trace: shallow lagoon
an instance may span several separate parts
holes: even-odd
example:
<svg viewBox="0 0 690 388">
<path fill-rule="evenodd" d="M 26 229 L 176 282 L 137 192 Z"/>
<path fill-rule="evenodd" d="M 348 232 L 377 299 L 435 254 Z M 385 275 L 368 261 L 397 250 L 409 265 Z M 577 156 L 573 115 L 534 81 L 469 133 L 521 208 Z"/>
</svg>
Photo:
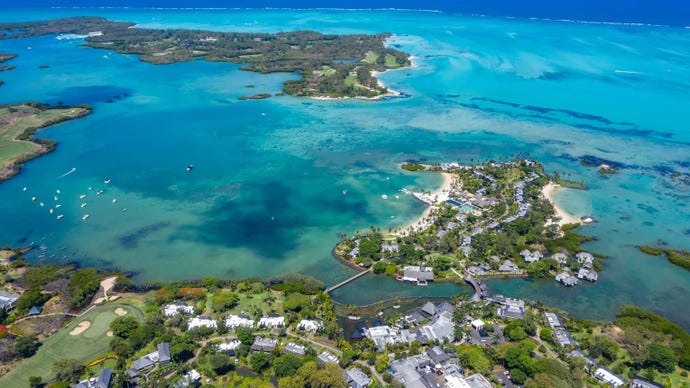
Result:
<svg viewBox="0 0 690 388">
<path fill-rule="evenodd" d="M 79 41 L 59 41 L 52 37 L 0 42 L 0 51 L 21 54 L 12 64 L 18 68 L 0 74 L 6 84 L 0 87 L 0 103 L 27 100 L 94 104 L 94 113 L 85 119 L 59 125 L 40 134 L 59 141 L 58 151 L 25 165 L 23 173 L 0 186 L 1 244 L 44 244 L 51 259 L 134 271 L 140 279 L 169 279 L 193 276 L 262 276 L 289 271 L 310 273 L 330 284 L 353 273 L 329 257 L 338 235 L 375 225 L 385 229 L 399 227 L 419 215 L 423 207 L 410 198 L 382 201 L 381 194 L 392 195 L 401 188 L 435 188 L 441 179 L 431 174 L 409 174 L 398 170 L 397 163 L 408 159 L 465 161 L 508 158 L 521 152 L 543 161 L 547 168 L 587 182 L 589 191 L 562 191 L 556 194 L 564 209 L 600 220 L 582 231 L 599 238 L 587 248 L 610 256 L 597 284 L 564 290 L 552 282 L 492 281 L 492 289 L 508 294 L 541 299 L 583 317 L 609 319 L 620 304 L 634 302 L 690 326 L 685 302 L 690 296 L 690 274 L 660 259 L 642 256 L 634 246 L 663 240 L 678 248 L 690 248 L 689 188 L 670 177 L 672 172 L 688 173 L 690 162 L 690 121 L 690 71 L 687 67 L 690 31 L 674 28 L 617 26 L 483 18 L 424 12 L 360 11 L 196 11 L 64 9 L 3 12 L 2 20 L 28 20 L 87 14 L 137 22 L 147 27 L 175 27 L 274 32 L 285 29 L 309 29 L 337 33 L 392 31 L 396 36 L 389 42 L 414 55 L 417 67 L 385 73 L 381 80 L 406 96 L 382 101 L 316 101 L 285 96 L 259 101 L 237 101 L 249 91 L 276 93 L 293 74 L 262 75 L 239 71 L 235 65 L 199 62 L 160 66 L 141 63 L 136 57 L 79 47 Z M 336 291 L 333 297 L 345 303 L 370 303 L 385 296 L 419 294 L 438 296 L 458 292 L 455 286 L 406 287 L 390 279 L 369 277 Z M 628 168 L 617 175 L 604 177 L 576 163 L 585 154 L 624 163 Z M 60 222 L 29 200 L 33 195 L 50 201 L 58 188 L 65 218 Z M 88 206 L 80 209 L 78 195 L 86 193 Z M 91 217 L 85 223 L 80 218 L 87 209 Z M 191 174 L 184 171 L 188 163 L 196 166 Z M 75 173 L 57 178 L 75 166 Z"/>
</svg>

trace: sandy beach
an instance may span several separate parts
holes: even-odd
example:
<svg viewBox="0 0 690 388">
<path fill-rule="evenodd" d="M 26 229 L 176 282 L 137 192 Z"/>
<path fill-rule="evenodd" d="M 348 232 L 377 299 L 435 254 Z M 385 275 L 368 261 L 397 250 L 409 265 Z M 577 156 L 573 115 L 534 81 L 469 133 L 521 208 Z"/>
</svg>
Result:
<svg viewBox="0 0 690 388">
<path fill-rule="evenodd" d="M 561 226 L 568 224 L 577 224 L 581 223 L 580 219 L 577 217 L 564 211 L 554 200 L 553 196 L 556 191 L 562 187 L 554 182 L 550 182 L 542 189 L 542 193 L 547 200 L 552 204 L 557 215 L 561 219 L 555 223 Z"/>
<path fill-rule="evenodd" d="M 434 204 L 428 206 L 418 218 L 403 227 L 394 234 L 397 236 L 404 236 L 408 234 L 412 231 L 419 231 L 427 228 L 434 222 L 429 217 L 433 210 L 437 209 L 439 205 L 449 199 L 449 195 L 454 181 L 454 175 L 450 173 L 442 172 L 440 173 L 443 178 L 443 183 L 439 188 L 431 193 L 430 197 L 434 199 Z"/>
</svg>

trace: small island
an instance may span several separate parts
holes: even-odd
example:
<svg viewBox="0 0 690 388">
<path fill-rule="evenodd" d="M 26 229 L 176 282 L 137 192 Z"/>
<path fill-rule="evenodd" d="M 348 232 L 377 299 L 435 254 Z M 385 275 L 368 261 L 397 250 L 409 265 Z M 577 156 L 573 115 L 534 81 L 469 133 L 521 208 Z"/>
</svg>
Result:
<svg viewBox="0 0 690 388">
<path fill-rule="evenodd" d="M 142 61 L 154 64 L 168 64 L 195 60 L 201 58 L 208 61 L 237 63 L 240 69 L 262 73 L 283 72 L 298 72 L 303 78 L 285 82 L 283 89 L 285 93 L 297 96 L 324 98 L 375 98 L 394 94 L 375 78 L 378 72 L 410 66 L 411 62 L 409 54 L 385 46 L 385 42 L 392 34 L 384 33 L 375 35 L 361 34 L 343 35 L 323 34 L 313 31 L 297 31 L 274 33 L 246 33 L 175 29 L 145 29 L 128 22 L 116 22 L 98 17 L 74 17 L 47 21 L 0 23 L 0 39 L 18 39 L 50 34 L 66 34 L 57 37 L 84 38 L 86 46 L 113 51 L 124 54 L 137 54 Z"/>
<path fill-rule="evenodd" d="M 86 105 L 53 107 L 44 104 L 34 103 L 22 103 L 9 105 L 0 105 L 0 182 L 8 179 L 18 173 L 20 165 L 25 162 L 53 150 L 56 145 L 55 141 L 37 138 L 32 137 L 40 129 L 65 121 L 85 116 L 91 112 L 91 107 Z"/>
<path fill-rule="evenodd" d="M 390 230 L 386 233 L 376 228 L 346 238 L 335 247 L 334 256 L 354 268 L 370 268 L 375 273 L 384 273 L 400 280 L 423 286 L 432 281 L 470 281 L 475 278 L 501 278 L 516 277 L 551 278 L 568 287 L 577 285 L 579 281 L 596 282 L 602 269 L 601 256 L 583 251 L 579 245 L 592 239 L 574 231 L 580 224 L 580 220 L 568 214 L 551 202 L 551 194 L 558 186 L 544 172 L 540 163 L 526 159 L 499 163 L 493 161 L 472 165 L 453 163 L 426 165 L 418 163 L 404 163 L 401 168 L 410 172 L 429 171 L 443 174 L 444 185 L 435 192 L 402 190 L 394 196 L 382 195 L 382 200 L 399 200 L 401 195 L 410 195 L 428 206 L 423 215 L 415 222 L 400 230 Z"/>
<path fill-rule="evenodd" d="M 10 60 L 16 57 L 16 54 L 2 53 L 0 53 L 0 63 L 2 63 Z M 5 71 L 14 69 L 15 67 L 11 65 L 0 65 L 0 71 Z"/>
<path fill-rule="evenodd" d="M 246 96 L 241 96 L 237 98 L 240 100 L 259 100 L 266 99 L 271 97 L 271 94 L 267 93 L 260 93 L 258 94 L 254 94 Z"/>
<path fill-rule="evenodd" d="M 666 256 L 669 262 L 686 270 L 690 271 L 690 251 L 684 250 L 672 249 L 663 247 L 639 246 L 639 250 L 644 253 L 653 256 L 661 256 L 662 254 Z"/>
</svg>

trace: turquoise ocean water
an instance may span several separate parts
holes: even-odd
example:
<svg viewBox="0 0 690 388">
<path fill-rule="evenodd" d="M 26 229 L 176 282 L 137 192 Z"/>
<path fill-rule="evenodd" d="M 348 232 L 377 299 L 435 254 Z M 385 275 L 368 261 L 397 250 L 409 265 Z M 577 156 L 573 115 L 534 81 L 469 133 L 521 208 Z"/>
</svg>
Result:
<svg viewBox="0 0 690 388">
<path fill-rule="evenodd" d="M 379 78 L 404 96 L 380 101 L 319 101 L 285 96 L 259 101 L 238 101 L 236 97 L 253 93 L 279 93 L 283 81 L 297 77 L 294 73 L 262 75 L 238 70 L 235 64 L 197 62 L 158 66 L 139 62 L 137 57 L 80 47 L 80 40 L 56 40 L 54 35 L 19 41 L 0 41 L 0 51 L 20 54 L 12 63 L 17 69 L 1 73 L 0 102 L 33 101 L 93 104 L 92 115 L 42 131 L 40 136 L 58 140 L 57 151 L 26 164 L 20 175 L 0 185 L 0 244 L 43 244 L 47 261 L 71 261 L 135 272 L 141 280 L 159 280 L 208 275 L 240 277 L 295 272 L 310 273 L 331 285 L 353 273 L 329 256 L 338 235 L 375 225 L 385 229 L 398 227 L 415 218 L 424 208 L 408 197 L 383 202 L 381 194 L 393 195 L 401 188 L 436 188 L 441 180 L 435 175 L 402 173 L 396 164 L 409 159 L 443 161 L 509 158 L 521 151 L 544 162 L 546 169 L 587 181 L 589 191 L 561 191 L 556 195 L 563 208 L 578 215 L 592 215 L 600 222 L 581 231 L 598 239 L 586 248 L 608 255 L 599 283 L 565 290 L 550 281 L 492 281 L 491 288 L 509 295 L 539 299 L 582 317 L 608 319 L 621 303 L 636 303 L 689 326 L 690 274 L 659 259 L 641 255 L 634 246 L 663 240 L 673 247 L 690 249 L 690 187 L 671 177 L 673 173 L 690 174 L 690 29 L 664 27 L 611 25 L 470 17 L 432 12 L 371 11 L 32 9 L 2 11 L 1 21 L 46 19 L 72 15 L 98 15 L 151 27 L 270 32 L 309 29 L 330 33 L 393 32 L 389 44 L 413 54 L 416 67 L 388 72 Z M 336 301 L 364 304 L 395 295 L 450 295 L 463 290 L 448 284 L 408 288 L 388 278 L 367 277 L 333 293 Z M 576 162 L 585 154 L 625 164 L 620 174 L 604 177 Z M 48 214 L 58 190 L 59 213 Z M 32 253 L 32 260 L 42 260 L 39 248 Z M 184 170 L 189 163 L 196 166 L 191 174 Z M 88 206 L 80 208 L 82 193 Z"/>
</svg>

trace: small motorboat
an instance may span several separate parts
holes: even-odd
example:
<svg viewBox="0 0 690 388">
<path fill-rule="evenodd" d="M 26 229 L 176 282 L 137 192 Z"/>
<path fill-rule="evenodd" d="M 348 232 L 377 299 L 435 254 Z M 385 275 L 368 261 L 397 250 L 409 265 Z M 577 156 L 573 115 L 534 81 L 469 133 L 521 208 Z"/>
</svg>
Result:
<svg viewBox="0 0 690 388">
<path fill-rule="evenodd" d="M 191 164 L 187 166 L 186 169 L 187 172 L 191 172 L 193 170 L 194 166 Z"/>
<path fill-rule="evenodd" d="M 105 185 L 106 184 L 108 184 L 112 181 L 109 179 L 108 179 L 104 180 Z"/>
<path fill-rule="evenodd" d="M 82 200 L 86 198 L 86 195 L 83 194 L 78 197 Z"/>
<path fill-rule="evenodd" d="M 381 195 L 381 198 L 384 200 L 388 200 L 388 196 L 384 194 L 385 195 Z"/>
<path fill-rule="evenodd" d="M 96 194 L 99 195 L 101 195 L 103 192 L 103 190 L 98 190 Z"/>
<path fill-rule="evenodd" d="M 83 208 L 87 206 L 87 203 L 82 203 L 81 206 L 81 208 Z"/>
<path fill-rule="evenodd" d="M 83 221 L 84 219 L 84 221 L 88 219 L 90 215 L 89 214 L 85 214 L 82 218 Z"/>
<path fill-rule="evenodd" d="M 348 190 L 344 189 L 343 188 L 342 193 L 343 196 L 347 195 L 347 191 Z"/>
<path fill-rule="evenodd" d="M 53 208 L 50 208 L 49 211 L 50 214 L 53 214 L 54 210 Z"/>
<path fill-rule="evenodd" d="M 112 202 L 114 205 L 117 201 L 117 199 L 113 199 Z"/>
<path fill-rule="evenodd" d="M 55 208 L 57 209 L 61 207 L 63 205 L 59 204 L 56 204 Z"/>
<path fill-rule="evenodd" d="M 62 214 L 58 215 L 57 215 L 56 219 L 59 220 L 60 220 L 65 216 Z"/>
<path fill-rule="evenodd" d="M 23 187 L 22 191 L 25 191 L 23 192 L 27 191 L 27 187 Z"/>
<path fill-rule="evenodd" d="M 42 202 L 41 202 L 38 204 L 42 207 L 43 207 L 46 205 Z"/>
</svg>

